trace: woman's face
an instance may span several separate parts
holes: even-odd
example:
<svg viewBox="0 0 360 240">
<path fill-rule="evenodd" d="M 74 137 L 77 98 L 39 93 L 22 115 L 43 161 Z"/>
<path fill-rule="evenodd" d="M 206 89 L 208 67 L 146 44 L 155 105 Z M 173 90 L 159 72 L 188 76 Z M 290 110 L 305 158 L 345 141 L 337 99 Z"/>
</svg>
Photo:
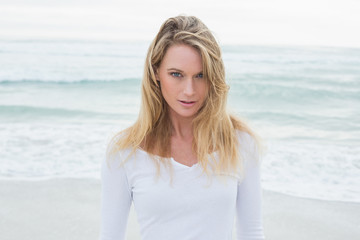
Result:
<svg viewBox="0 0 360 240">
<path fill-rule="evenodd" d="M 200 53 L 194 48 L 190 46 L 182 44 L 179 44 L 169 47 L 157 71 L 157 78 L 160 82 L 162 95 L 169 106 L 170 113 L 173 117 L 182 118 L 193 118 L 202 106 L 207 95 L 208 87 L 207 81 L 203 77 L 202 61 Z"/>
</svg>

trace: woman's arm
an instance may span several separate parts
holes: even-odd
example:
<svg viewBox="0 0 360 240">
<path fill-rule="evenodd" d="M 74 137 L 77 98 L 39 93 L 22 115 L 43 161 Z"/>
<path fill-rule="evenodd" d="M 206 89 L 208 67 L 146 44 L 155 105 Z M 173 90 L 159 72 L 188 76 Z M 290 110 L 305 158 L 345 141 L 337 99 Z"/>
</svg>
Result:
<svg viewBox="0 0 360 240">
<path fill-rule="evenodd" d="M 262 222 L 261 200 L 262 196 L 261 192 L 260 175 L 260 163 L 258 159 L 258 154 L 254 139 L 250 135 L 246 134 L 240 139 L 240 143 L 246 153 L 243 154 L 244 160 L 244 177 L 238 186 L 237 202 L 236 217 L 237 218 L 236 225 L 237 240 L 263 240 L 264 238 Z"/>
<path fill-rule="evenodd" d="M 132 198 L 131 191 L 129 187 L 125 170 L 123 166 L 119 167 L 120 162 L 118 158 L 107 165 L 106 157 L 102 163 L 101 176 L 102 183 L 101 206 L 101 221 L 100 240 L 125 240 L 125 236 L 127 224 Z"/>
</svg>

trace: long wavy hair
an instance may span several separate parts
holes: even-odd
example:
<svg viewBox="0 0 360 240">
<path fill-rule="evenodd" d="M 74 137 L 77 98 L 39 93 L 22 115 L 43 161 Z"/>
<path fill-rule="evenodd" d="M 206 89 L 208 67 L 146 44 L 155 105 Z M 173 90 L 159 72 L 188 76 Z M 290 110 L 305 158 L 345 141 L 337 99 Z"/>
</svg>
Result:
<svg viewBox="0 0 360 240">
<path fill-rule="evenodd" d="M 109 145 L 110 153 L 115 153 L 121 150 L 128 149 L 132 150 L 129 156 L 135 153 L 137 149 L 141 148 L 147 152 L 157 164 L 158 174 L 160 170 L 159 163 L 167 164 L 167 160 L 171 155 L 170 144 L 172 132 L 172 124 L 169 117 L 168 105 L 162 95 L 160 87 L 155 74 L 169 47 L 178 44 L 184 44 L 195 48 L 201 55 L 203 67 L 203 77 L 208 81 L 209 89 L 204 104 L 197 113 L 192 123 L 193 133 L 193 150 L 196 154 L 199 163 L 203 168 L 204 172 L 209 173 L 210 168 L 217 173 L 238 174 L 242 168 L 241 153 L 240 155 L 241 145 L 238 141 L 237 130 L 244 131 L 255 137 L 253 132 L 243 121 L 228 113 L 226 105 L 229 87 L 226 83 L 224 66 L 219 45 L 211 32 L 199 19 L 193 16 L 179 16 L 170 18 L 164 22 L 148 50 L 145 65 L 141 88 L 141 95 L 142 99 L 140 111 L 137 121 L 130 127 L 115 135 Z M 209 161 L 216 159 L 214 152 L 218 154 L 217 161 Z"/>
</svg>

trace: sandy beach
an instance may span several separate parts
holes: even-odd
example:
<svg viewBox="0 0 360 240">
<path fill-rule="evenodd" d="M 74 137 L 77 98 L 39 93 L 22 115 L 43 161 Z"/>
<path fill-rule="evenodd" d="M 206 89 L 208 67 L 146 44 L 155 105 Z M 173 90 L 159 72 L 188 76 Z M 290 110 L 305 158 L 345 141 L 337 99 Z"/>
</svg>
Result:
<svg viewBox="0 0 360 240">
<path fill-rule="evenodd" d="M 51 179 L 53 180 L 29 181 L 12 181 L 4 180 L 0 181 L 0 225 L 1 239 L 12 240 L 32 239 L 41 240 L 87 240 L 98 239 L 100 224 L 100 181 L 92 179 Z M 264 190 L 263 199 L 264 224 L 266 239 L 271 240 L 330 240 L 359 239 L 360 233 L 360 204 L 306 199 L 289 196 Z M 131 210 L 127 235 L 127 239 L 132 240 L 140 239 L 139 230 L 133 210 Z"/>
</svg>

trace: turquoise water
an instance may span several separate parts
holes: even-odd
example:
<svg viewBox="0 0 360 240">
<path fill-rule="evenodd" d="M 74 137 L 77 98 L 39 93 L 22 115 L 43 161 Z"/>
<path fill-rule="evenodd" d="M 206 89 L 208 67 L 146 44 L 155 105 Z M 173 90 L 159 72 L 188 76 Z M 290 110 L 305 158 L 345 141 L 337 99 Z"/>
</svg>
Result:
<svg viewBox="0 0 360 240">
<path fill-rule="evenodd" d="M 100 162 L 105 150 L 105 145 L 111 134 L 131 124 L 137 118 L 140 102 L 140 84 L 148 42 L 36 41 L 26 41 L 0 41 L 0 177 L 4 179 L 38 179 L 60 177 L 99 178 Z M 339 48 L 280 47 L 252 46 L 223 46 L 223 55 L 230 87 L 229 106 L 232 111 L 248 120 L 264 139 L 268 149 L 263 161 L 262 183 L 265 189 L 304 197 L 334 200 L 360 202 L 360 80 L 360 49 Z"/>
</svg>

